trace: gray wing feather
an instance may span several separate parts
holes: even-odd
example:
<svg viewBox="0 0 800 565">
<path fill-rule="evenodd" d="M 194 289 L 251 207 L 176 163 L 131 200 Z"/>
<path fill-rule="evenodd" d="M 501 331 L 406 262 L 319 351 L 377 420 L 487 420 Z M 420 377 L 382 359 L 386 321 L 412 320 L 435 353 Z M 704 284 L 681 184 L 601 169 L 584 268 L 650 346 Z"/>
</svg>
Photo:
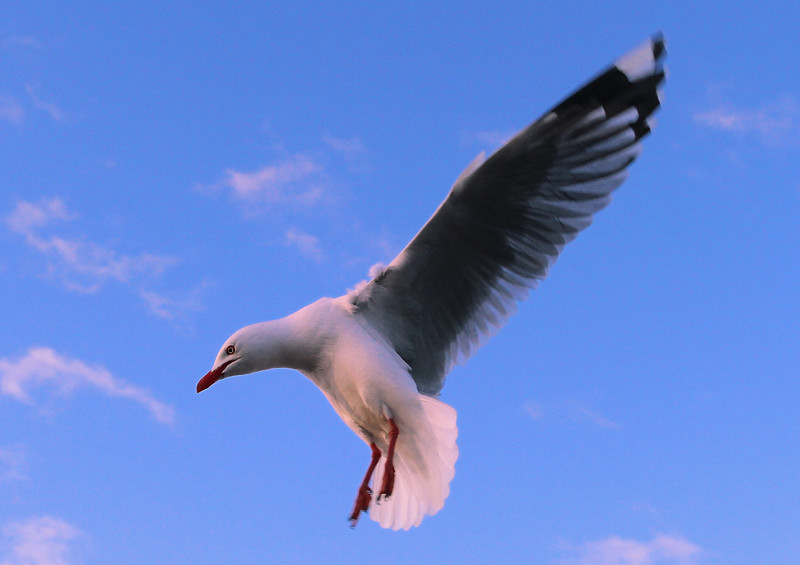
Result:
<svg viewBox="0 0 800 565">
<path fill-rule="evenodd" d="M 664 53 L 663 40 L 658 36 L 625 57 L 535 121 L 486 160 L 480 155 L 459 177 L 444 202 L 416 236 L 387 268 L 350 296 L 357 316 L 383 335 L 407 363 L 421 393 L 437 396 L 444 384 L 445 376 L 456 362 L 463 361 L 503 325 L 521 299 L 545 277 L 566 243 L 574 239 L 610 201 L 612 191 L 626 179 L 628 166 L 640 154 L 640 139 L 650 131 L 649 117 L 660 105 L 657 89 L 665 76 L 660 61 Z"/>
</svg>

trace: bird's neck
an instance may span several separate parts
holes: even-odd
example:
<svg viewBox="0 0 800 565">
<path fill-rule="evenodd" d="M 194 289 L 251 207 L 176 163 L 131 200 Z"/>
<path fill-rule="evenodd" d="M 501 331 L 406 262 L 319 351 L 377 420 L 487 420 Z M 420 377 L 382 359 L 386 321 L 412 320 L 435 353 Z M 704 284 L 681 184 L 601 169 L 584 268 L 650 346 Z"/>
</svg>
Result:
<svg viewBox="0 0 800 565">
<path fill-rule="evenodd" d="M 260 323 L 252 326 L 254 339 L 251 346 L 252 354 L 253 370 L 257 371 L 276 368 L 289 368 L 299 370 L 303 372 L 313 372 L 318 363 L 322 345 L 320 337 L 309 331 L 308 326 L 302 326 L 291 316 L 284 318 Z"/>
</svg>

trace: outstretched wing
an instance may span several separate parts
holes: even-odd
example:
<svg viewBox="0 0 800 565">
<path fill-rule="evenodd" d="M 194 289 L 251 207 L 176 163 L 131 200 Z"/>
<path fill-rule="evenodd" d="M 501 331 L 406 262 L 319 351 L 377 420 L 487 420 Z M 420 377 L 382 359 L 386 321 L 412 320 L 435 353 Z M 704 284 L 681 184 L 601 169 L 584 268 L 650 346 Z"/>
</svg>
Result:
<svg viewBox="0 0 800 565">
<path fill-rule="evenodd" d="M 545 276 L 563 248 L 591 223 L 594 214 L 609 204 L 611 192 L 626 179 L 627 168 L 640 152 L 640 139 L 650 131 L 650 116 L 659 106 L 658 87 L 665 77 L 661 62 L 665 51 L 662 37 L 656 37 L 618 60 L 615 64 L 539 118 L 486 160 L 480 155 L 456 181 L 445 201 L 409 244 L 386 269 L 350 297 L 360 318 L 383 335 L 410 367 L 420 393 L 437 396 L 452 365 L 470 356 L 477 347 L 505 323 L 517 304 Z"/>
</svg>

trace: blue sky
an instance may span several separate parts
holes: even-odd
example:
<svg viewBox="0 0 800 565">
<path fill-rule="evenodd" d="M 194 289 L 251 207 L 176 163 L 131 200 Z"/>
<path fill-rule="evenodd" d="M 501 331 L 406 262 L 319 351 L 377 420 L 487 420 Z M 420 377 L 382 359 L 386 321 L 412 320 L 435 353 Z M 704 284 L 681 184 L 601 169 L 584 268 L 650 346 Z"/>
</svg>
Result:
<svg viewBox="0 0 800 565">
<path fill-rule="evenodd" d="M 800 321 L 800 237 L 800 86 L 796 28 L 800 9 L 785 3 L 677 2 L 427 3 L 390 7 L 368 3 L 221 3 L 5 2 L 0 14 L 0 564 L 350 563 L 377 559 L 389 563 L 504 562 L 552 565 L 795 564 L 800 558 Z M 441 399 L 458 409 L 460 457 L 445 509 L 410 532 L 385 531 L 366 519 L 352 532 L 346 520 L 370 452 L 340 420 L 314 386 L 297 373 L 281 370 L 229 380 L 198 396 L 193 391 L 226 337 L 243 325 L 285 315 L 323 295 L 338 296 L 364 278 L 372 263 L 391 260 L 433 212 L 460 171 L 482 150 L 490 151 L 584 81 L 658 29 L 667 37 L 669 75 L 657 127 L 611 206 L 567 249 L 547 279 L 492 341 L 449 377 Z"/>
</svg>

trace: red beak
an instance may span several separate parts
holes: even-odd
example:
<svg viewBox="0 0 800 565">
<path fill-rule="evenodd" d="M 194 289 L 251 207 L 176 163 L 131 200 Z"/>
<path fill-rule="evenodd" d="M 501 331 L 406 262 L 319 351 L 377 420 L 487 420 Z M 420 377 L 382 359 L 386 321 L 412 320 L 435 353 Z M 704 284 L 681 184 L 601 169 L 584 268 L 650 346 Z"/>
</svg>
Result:
<svg viewBox="0 0 800 565">
<path fill-rule="evenodd" d="M 208 372 L 205 376 L 201 378 L 196 387 L 197 393 L 199 393 L 208 388 L 222 378 L 224 369 L 234 361 L 234 358 L 228 361 Z"/>
</svg>

